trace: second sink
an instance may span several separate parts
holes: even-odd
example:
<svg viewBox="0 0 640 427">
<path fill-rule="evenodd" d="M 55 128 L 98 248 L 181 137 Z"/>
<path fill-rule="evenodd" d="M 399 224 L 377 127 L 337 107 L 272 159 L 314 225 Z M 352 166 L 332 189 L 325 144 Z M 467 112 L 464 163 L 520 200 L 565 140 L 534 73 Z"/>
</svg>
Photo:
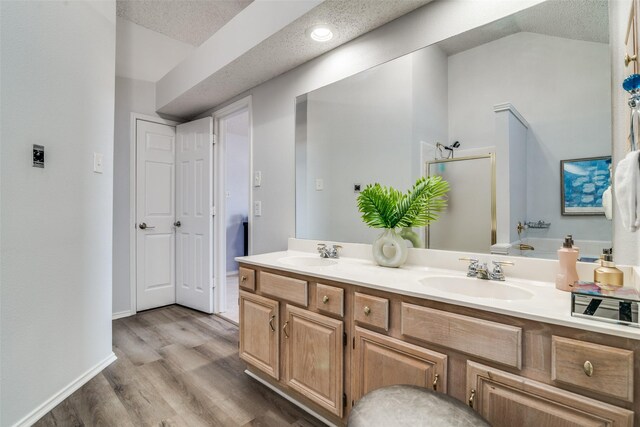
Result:
<svg viewBox="0 0 640 427">
<path fill-rule="evenodd" d="M 444 292 L 478 298 L 496 299 L 505 300 L 524 300 L 532 298 L 534 294 L 526 290 L 512 286 L 503 283 L 481 280 L 473 278 L 449 276 L 434 276 L 425 278 L 420 280 L 421 283 L 431 288 Z"/>
</svg>

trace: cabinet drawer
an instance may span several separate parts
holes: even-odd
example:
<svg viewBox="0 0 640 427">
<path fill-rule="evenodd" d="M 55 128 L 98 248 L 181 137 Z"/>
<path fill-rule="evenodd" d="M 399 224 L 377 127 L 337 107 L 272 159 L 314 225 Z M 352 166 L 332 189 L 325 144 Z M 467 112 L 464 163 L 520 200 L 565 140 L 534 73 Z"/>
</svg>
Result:
<svg viewBox="0 0 640 427">
<path fill-rule="evenodd" d="M 255 271 L 251 269 L 243 267 L 239 267 L 239 285 L 242 289 L 251 291 L 255 291 Z"/>
<path fill-rule="evenodd" d="M 552 380 L 572 385 L 606 395 L 622 399 L 629 402 L 633 401 L 633 351 L 555 336 L 552 336 Z"/>
<path fill-rule="evenodd" d="M 300 305 L 304 307 L 308 307 L 308 282 L 306 281 L 270 273 L 264 272 L 260 272 L 260 282 L 259 289 L 262 293 Z"/>
<path fill-rule="evenodd" d="M 467 361 L 467 402 L 494 427 L 530 426 L 551 427 L 585 426 L 618 427 L 633 427 L 634 412 L 555 387 L 473 362 Z"/>
<path fill-rule="evenodd" d="M 402 302 L 402 308 L 401 333 L 406 336 L 456 350 L 491 361 L 520 369 L 522 364 L 522 332 L 521 328 L 420 306 Z"/>
<path fill-rule="evenodd" d="M 316 285 L 316 308 L 320 311 L 333 314 L 342 317 L 344 316 L 344 289 L 319 283 L 318 283 Z"/>
<path fill-rule="evenodd" d="M 384 298 L 376 297 L 356 292 L 355 294 L 354 311 L 354 317 L 356 322 L 361 325 L 366 325 L 382 329 L 388 332 L 389 326 L 389 300 Z"/>
</svg>

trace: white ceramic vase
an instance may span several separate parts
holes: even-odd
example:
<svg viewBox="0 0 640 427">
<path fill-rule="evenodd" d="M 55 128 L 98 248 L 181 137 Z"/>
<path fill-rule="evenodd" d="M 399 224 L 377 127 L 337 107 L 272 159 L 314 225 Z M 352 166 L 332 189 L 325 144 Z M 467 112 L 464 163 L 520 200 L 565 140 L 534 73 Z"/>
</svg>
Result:
<svg viewBox="0 0 640 427">
<path fill-rule="evenodd" d="M 373 251 L 373 258 L 380 266 L 397 268 L 406 262 L 408 254 L 408 248 L 406 242 L 400 235 L 396 233 L 395 229 L 386 229 L 374 242 L 372 247 Z"/>
</svg>

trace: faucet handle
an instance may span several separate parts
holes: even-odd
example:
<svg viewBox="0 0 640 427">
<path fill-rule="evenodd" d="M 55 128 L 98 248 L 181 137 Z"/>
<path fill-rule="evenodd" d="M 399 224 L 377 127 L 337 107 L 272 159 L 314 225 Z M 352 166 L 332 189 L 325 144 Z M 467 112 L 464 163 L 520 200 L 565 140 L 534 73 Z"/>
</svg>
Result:
<svg viewBox="0 0 640 427">
<path fill-rule="evenodd" d="M 505 277 L 504 272 L 502 266 L 506 265 L 511 266 L 515 265 L 513 264 L 515 263 L 508 261 L 492 261 L 492 262 L 494 266 L 493 270 L 490 275 L 490 279 L 493 280 L 504 281 Z"/>
<path fill-rule="evenodd" d="M 469 264 L 467 274 L 468 277 L 475 277 L 477 276 L 479 260 L 475 258 L 463 257 L 458 259 L 461 261 L 465 261 L 469 262 Z"/>
<path fill-rule="evenodd" d="M 325 247 L 326 249 L 326 244 L 324 243 L 318 243 L 317 246 L 317 250 L 320 251 L 324 249 Z"/>
</svg>

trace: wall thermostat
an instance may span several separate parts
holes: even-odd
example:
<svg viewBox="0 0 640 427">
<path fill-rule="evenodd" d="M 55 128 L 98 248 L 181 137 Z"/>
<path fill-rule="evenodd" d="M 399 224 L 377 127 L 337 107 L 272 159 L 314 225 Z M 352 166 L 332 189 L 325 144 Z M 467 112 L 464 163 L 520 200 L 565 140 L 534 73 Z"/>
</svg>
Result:
<svg viewBox="0 0 640 427">
<path fill-rule="evenodd" d="M 33 147 L 33 167 L 42 168 L 44 168 L 44 146 L 34 144 Z"/>
</svg>

